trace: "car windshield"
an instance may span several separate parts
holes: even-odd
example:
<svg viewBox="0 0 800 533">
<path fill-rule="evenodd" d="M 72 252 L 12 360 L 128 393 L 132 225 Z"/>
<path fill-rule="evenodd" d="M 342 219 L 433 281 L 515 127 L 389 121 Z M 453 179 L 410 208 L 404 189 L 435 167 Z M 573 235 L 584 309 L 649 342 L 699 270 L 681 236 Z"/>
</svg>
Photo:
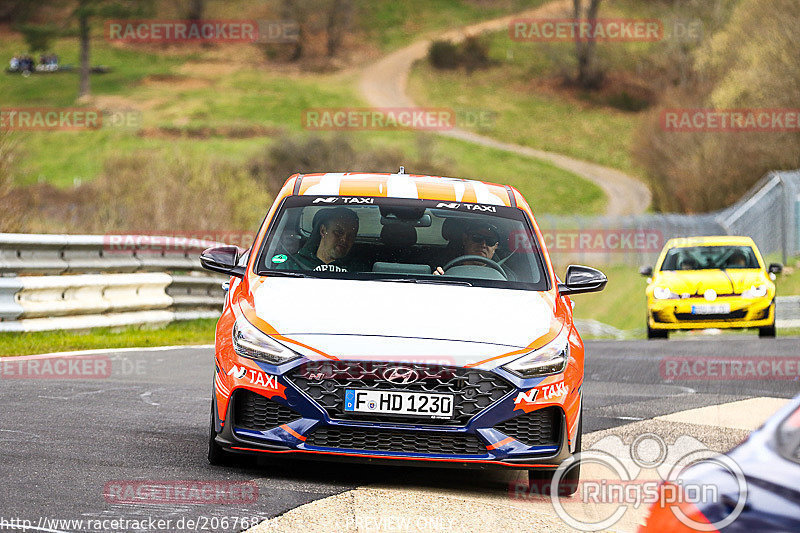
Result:
<svg viewBox="0 0 800 533">
<path fill-rule="evenodd" d="M 387 280 L 537 290 L 548 290 L 549 284 L 539 244 L 522 210 L 503 206 L 395 198 L 294 196 L 284 200 L 274 218 L 257 260 L 256 272 L 263 275 L 284 275 L 352 279 Z"/>
<path fill-rule="evenodd" d="M 726 269 L 756 269 L 760 267 L 752 246 L 730 246 L 698 246 L 673 248 L 668 251 L 661 266 L 661 271 L 693 270 Z"/>
</svg>

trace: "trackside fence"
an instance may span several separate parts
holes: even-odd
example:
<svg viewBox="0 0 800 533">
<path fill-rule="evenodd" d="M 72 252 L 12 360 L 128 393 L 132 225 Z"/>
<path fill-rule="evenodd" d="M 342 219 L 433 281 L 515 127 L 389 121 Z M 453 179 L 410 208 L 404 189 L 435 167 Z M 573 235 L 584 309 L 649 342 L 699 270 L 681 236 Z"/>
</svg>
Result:
<svg viewBox="0 0 800 533">
<path fill-rule="evenodd" d="M 183 243 L 172 241 L 169 247 L 159 251 L 148 245 L 155 239 L 150 236 L 52 235 L 0 234 L 0 331 L 32 331 L 154 324 L 162 324 L 177 320 L 219 316 L 224 293 L 221 285 L 227 278 L 210 274 L 201 268 L 198 255 L 204 249 L 221 243 L 193 239 Z M 111 246 L 116 242 L 134 242 L 134 245 Z"/>
<path fill-rule="evenodd" d="M 537 220 L 544 233 L 557 233 L 574 232 L 587 238 L 587 246 L 570 246 L 567 250 L 548 244 L 549 251 L 557 264 L 564 265 L 570 262 L 603 265 L 653 265 L 665 241 L 671 238 L 710 235 L 743 235 L 752 237 L 763 254 L 780 254 L 785 264 L 788 258 L 800 255 L 800 171 L 771 172 L 764 177 L 736 204 L 715 213 L 693 215 L 671 214 L 647 214 L 618 217 L 596 216 L 537 216 Z M 604 246 L 601 238 L 599 247 L 594 244 L 598 233 L 625 237 L 638 234 L 646 238 L 644 242 L 651 243 L 657 238 L 658 246 L 612 246 L 621 239 L 610 240 L 611 246 Z"/>
</svg>

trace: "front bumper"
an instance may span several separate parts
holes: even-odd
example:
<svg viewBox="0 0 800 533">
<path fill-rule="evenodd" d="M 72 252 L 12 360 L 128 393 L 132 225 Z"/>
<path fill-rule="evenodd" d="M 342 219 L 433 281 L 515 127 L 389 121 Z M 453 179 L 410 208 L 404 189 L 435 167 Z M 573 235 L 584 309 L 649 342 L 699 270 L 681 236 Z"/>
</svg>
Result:
<svg viewBox="0 0 800 533">
<path fill-rule="evenodd" d="M 278 379 L 285 387 L 283 397 L 273 395 L 268 398 L 253 387 L 233 387 L 222 421 L 216 408 L 216 442 L 229 452 L 251 454 L 287 454 L 302 458 L 385 464 L 393 463 L 480 468 L 531 468 L 554 469 L 572 454 L 580 402 L 580 387 L 569 392 L 562 405 L 551 404 L 524 411 L 515 408 L 514 400 L 523 389 L 513 388 L 498 401 L 486 407 L 463 424 L 456 425 L 395 422 L 391 420 L 343 418 L 314 400 L 285 375 L 278 375 Z M 568 425 L 567 411 L 573 416 Z"/>
<path fill-rule="evenodd" d="M 720 297 L 711 304 L 718 305 L 729 305 L 730 313 L 714 315 L 693 314 L 692 310 L 693 306 L 710 304 L 702 298 L 690 298 L 678 300 L 656 300 L 651 297 L 648 302 L 648 323 L 650 328 L 656 330 L 674 330 L 744 328 L 755 328 L 772 326 L 775 322 L 775 311 L 774 300 L 769 298 L 757 299 L 746 299 L 739 297 Z"/>
</svg>

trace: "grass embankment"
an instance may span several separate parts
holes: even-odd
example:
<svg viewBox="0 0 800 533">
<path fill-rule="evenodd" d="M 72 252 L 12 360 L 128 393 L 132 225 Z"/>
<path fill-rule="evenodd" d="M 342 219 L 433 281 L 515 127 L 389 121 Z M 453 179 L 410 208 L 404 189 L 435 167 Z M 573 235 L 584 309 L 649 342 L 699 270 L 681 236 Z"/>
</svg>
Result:
<svg viewBox="0 0 800 533">
<path fill-rule="evenodd" d="M 60 331 L 17 333 L 0 333 L 0 357 L 7 356 L 36 354 L 89 349 L 104 349 L 202 344 L 213 344 L 216 319 L 199 319 L 172 323 L 160 328 L 152 329 L 133 327 L 120 329 L 116 328 L 97 328 L 85 331 Z"/>
<path fill-rule="evenodd" d="M 94 95 L 89 105 L 114 110 L 137 110 L 140 114 L 141 128 L 105 127 L 96 131 L 44 132 L 21 132 L 16 135 L 19 153 L 16 183 L 23 185 L 44 182 L 65 188 L 97 178 L 107 157 L 134 153 L 139 150 L 176 151 L 193 159 L 210 158 L 243 164 L 282 135 L 305 135 L 301 119 L 306 108 L 357 107 L 366 105 L 356 93 L 356 73 L 308 74 L 270 70 L 264 65 L 233 59 L 228 64 L 219 57 L 224 51 L 159 54 L 130 48 L 115 48 L 97 38 L 94 47 L 94 64 L 111 64 L 113 73 L 91 77 Z M 429 139 L 434 158 L 446 161 L 453 175 L 516 185 L 539 212 L 568 213 L 579 207 L 591 213 L 601 213 L 606 201 L 599 187 L 549 164 L 454 140 Z M 8 106 L 74 106 L 78 74 L 65 73 L 48 75 L 0 76 L 0 89 Z M 352 136 L 362 147 L 381 146 L 399 149 L 412 160 L 420 144 L 415 133 L 394 131 L 353 132 Z M 56 46 L 64 64 L 77 63 L 76 41 L 63 38 Z M 0 56 L 12 54 L 22 46 L 20 39 L 6 39 L 0 46 Z M 318 169 L 336 171 L 354 169 Z"/>
<path fill-rule="evenodd" d="M 597 47 L 597 62 L 608 75 L 598 91 L 585 91 L 563 84 L 564 77 L 574 75 L 574 42 L 523 42 L 511 39 L 508 29 L 485 36 L 494 66 L 474 72 L 465 84 L 463 71 L 435 70 L 426 60 L 416 63 L 409 80 L 409 93 L 417 104 L 486 110 L 497 113 L 496 120 L 470 129 L 498 139 L 591 161 L 635 175 L 643 175 L 631 157 L 633 137 L 642 113 L 657 99 L 656 90 L 650 86 L 650 73 L 670 57 L 668 51 L 677 45 L 669 39 L 648 43 L 601 42 Z M 678 19 L 688 21 L 700 20 L 700 7 L 697 14 L 687 11 L 678 12 L 666 3 L 621 0 L 601 8 L 602 18 L 625 17 L 663 20 L 666 33 L 672 30 L 671 21 Z"/>
<path fill-rule="evenodd" d="M 438 30 L 448 29 L 523 11 L 544 4 L 550 0 L 495 0 L 491 2 L 472 2 L 460 0 L 406 0 L 402 2 L 377 2 L 373 0 L 367 0 L 359 4 L 359 26 L 369 40 L 376 44 L 384 51 L 390 51 L 406 45 L 418 37 L 431 36 Z"/>
</svg>

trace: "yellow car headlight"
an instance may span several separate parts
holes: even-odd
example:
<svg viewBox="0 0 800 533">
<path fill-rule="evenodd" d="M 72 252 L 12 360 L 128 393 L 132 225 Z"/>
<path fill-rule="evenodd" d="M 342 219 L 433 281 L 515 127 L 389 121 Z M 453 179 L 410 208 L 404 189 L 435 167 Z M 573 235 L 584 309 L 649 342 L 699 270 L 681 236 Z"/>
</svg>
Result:
<svg viewBox="0 0 800 533">
<path fill-rule="evenodd" d="M 653 291 L 653 295 L 655 299 L 661 300 L 672 299 L 677 299 L 681 297 L 678 294 L 673 292 L 668 288 L 664 287 L 656 287 Z"/>
<path fill-rule="evenodd" d="M 766 284 L 762 284 L 757 287 L 756 286 L 752 286 L 748 289 L 742 292 L 742 298 L 761 298 L 767 296 L 768 288 Z"/>
</svg>

